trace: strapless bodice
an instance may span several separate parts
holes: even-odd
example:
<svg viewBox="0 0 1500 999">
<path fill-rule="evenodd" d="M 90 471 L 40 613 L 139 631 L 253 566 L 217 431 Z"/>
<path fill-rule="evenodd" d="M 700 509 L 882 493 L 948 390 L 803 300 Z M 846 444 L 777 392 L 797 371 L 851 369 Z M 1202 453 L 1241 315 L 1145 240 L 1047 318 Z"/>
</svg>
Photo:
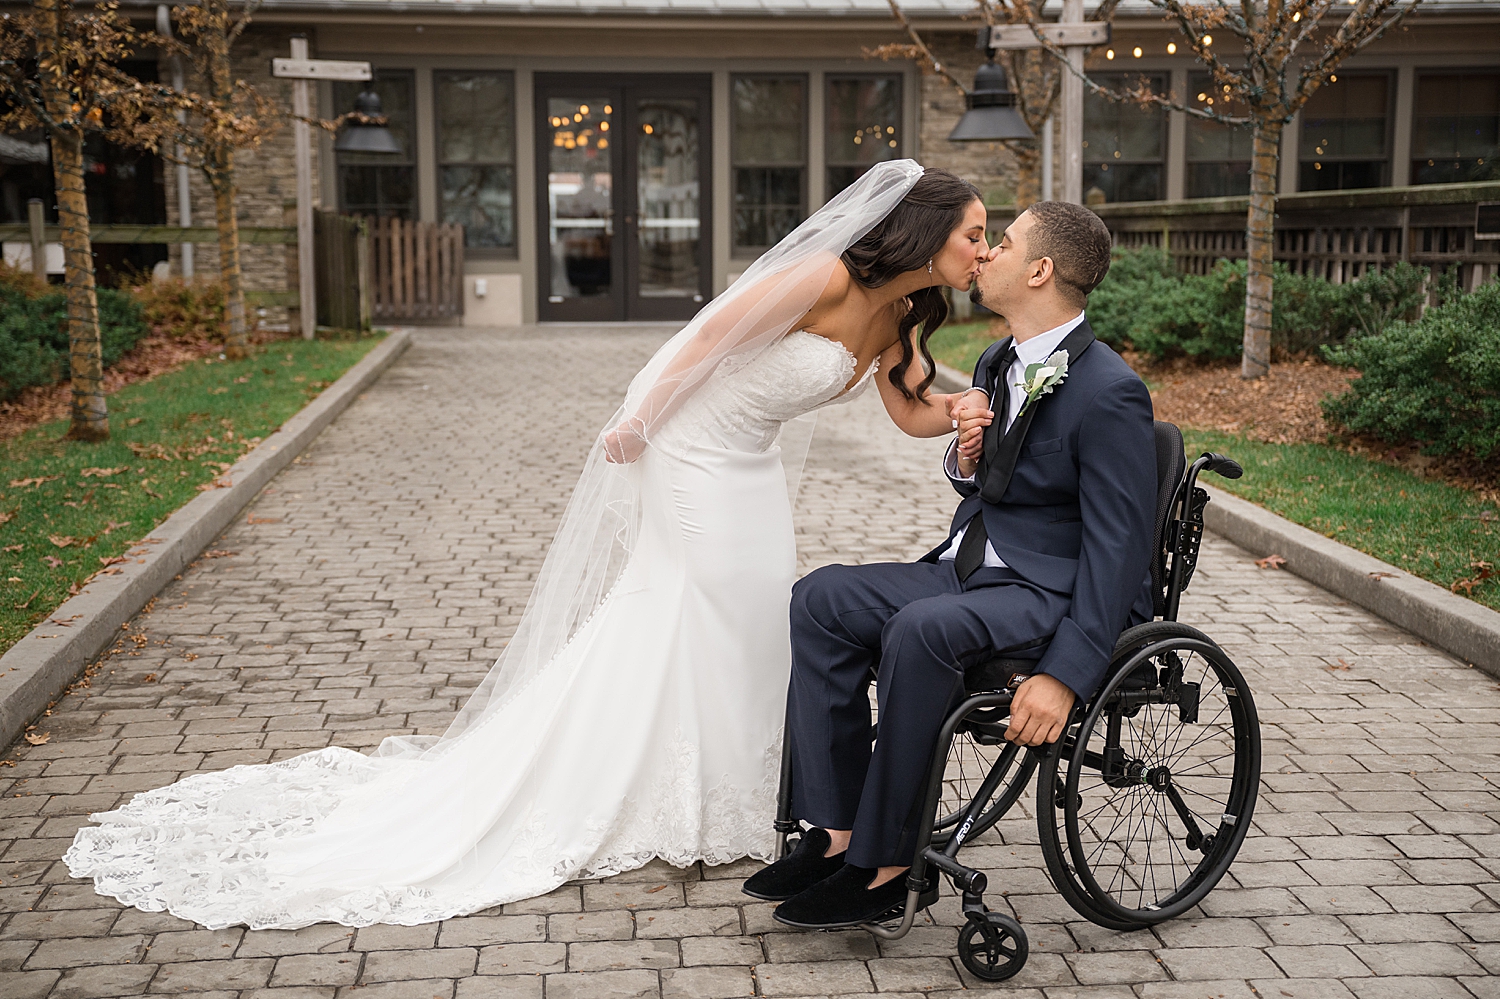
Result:
<svg viewBox="0 0 1500 999">
<path fill-rule="evenodd" d="M 798 330 L 751 356 L 729 357 L 652 439 L 655 446 L 667 452 L 679 454 L 696 445 L 762 453 L 773 445 L 784 423 L 829 404 L 851 401 L 868 387 L 878 367 L 878 358 L 847 393 L 843 389 L 856 370 L 856 357 L 835 340 Z"/>
</svg>

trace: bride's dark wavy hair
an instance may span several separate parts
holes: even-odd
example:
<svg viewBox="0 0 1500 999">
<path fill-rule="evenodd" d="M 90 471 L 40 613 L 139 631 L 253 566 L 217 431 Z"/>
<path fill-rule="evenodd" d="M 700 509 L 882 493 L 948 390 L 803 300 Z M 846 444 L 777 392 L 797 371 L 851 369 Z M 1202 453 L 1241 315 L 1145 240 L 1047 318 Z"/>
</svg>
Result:
<svg viewBox="0 0 1500 999">
<path fill-rule="evenodd" d="M 982 196 L 975 186 L 951 172 L 940 168 L 926 168 L 917 182 L 890 213 L 841 256 L 852 278 L 865 287 L 878 288 L 904 273 L 924 268 L 939 252 L 962 220 L 966 208 Z M 901 320 L 898 329 L 903 358 L 887 372 L 891 383 L 908 399 L 923 398 L 935 375 L 935 365 L 927 342 L 948 316 L 948 303 L 940 285 L 921 289 L 908 297 L 912 307 Z M 917 388 L 916 396 L 906 387 L 905 378 L 916 351 L 920 351 L 927 374 Z M 914 351 L 911 332 L 919 326 L 921 331 Z"/>
</svg>

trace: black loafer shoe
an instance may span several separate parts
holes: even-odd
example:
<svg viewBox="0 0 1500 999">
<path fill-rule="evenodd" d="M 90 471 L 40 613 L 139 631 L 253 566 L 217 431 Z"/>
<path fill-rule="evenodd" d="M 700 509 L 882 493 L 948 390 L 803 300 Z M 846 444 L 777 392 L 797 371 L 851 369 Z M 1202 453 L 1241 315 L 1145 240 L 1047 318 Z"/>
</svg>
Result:
<svg viewBox="0 0 1500 999">
<path fill-rule="evenodd" d="M 794 850 L 786 857 L 768 866 L 745 881 L 742 887 L 743 893 L 758 899 L 781 902 L 793 897 L 830 876 L 844 866 L 845 852 L 831 857 L 824 856 L 832 840 L 825 829 L 814 827 L 804 832 Z"/>
<path fill-rule="evenodd" d="M 873 889 L 868 887 L 878 871 L 846 864 L 836 873 L 779 906 L 773 914 L 776 920 L 790 926 L 809 929 L 828 929 L 849 928 L 903 916 L 907 896 L 906 875 L 900 875 Z M 938 892 L 935 888 L 919 897 L 918 906 L 923 908 L 937 902 Z"/>
</svg>

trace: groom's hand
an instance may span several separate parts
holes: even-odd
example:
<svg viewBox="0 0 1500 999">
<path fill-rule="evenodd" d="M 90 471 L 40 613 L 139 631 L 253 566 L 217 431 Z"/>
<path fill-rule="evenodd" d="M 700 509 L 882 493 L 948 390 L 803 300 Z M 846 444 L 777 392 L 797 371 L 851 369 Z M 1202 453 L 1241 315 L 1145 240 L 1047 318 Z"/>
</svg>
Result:
<svg viewBox="0 0 1500 999">
<path fill-rule="evenodd" d="M 990 409 L 987 395 L 982 390 L 971 389 L 962 394 L 951 397 L 950 416 L 958 430 L 957 461 L 960 474 L 966 477 L 974 474 L 979 456 L 982 450 L 984 428 L 993 421 L 994 415 Z"/>
<path fill-rule="evenodd" d="M 1004 735 L 1006 740 L 1027 746 L 1036 746 L 1057 741 L 1064 729 L 1075 699 L 1073 691 L 1060 681 L 1046 674 L 1035 674 L 1021 683 L 1014 696 L 1011 707 L 1010 724 Z"/>
</svg>

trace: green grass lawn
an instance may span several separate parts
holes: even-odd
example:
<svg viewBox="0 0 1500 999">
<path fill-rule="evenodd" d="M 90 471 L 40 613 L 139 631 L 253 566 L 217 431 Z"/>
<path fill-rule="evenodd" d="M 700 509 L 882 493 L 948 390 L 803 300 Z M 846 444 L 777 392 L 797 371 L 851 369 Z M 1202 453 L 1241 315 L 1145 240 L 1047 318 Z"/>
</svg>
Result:
<svg viewBox="0 0 1500 999">
<path fill-rule="evenodd" d="M 971 373 L 980 355 L 996 339 L 989 333 L 990 321 L 986 320 L 976 322 L 945 325 L 934 334 L 929 342 L 929 346 L 935 358 L 945 364 L 967 375 Z"/>
<path fill-rule="evenodd" d="M 112 440 L 91 444 L 63 440 L 67 422 L 45 424 L 0 446 L 0 649 L 2 653 L 54 610 L 91 575 L 103 569 L 216 478 L 251 447 L 270 434 L 378 343 L 378 337 L 339 341 L 276 341 L 244 361 L 205 360 L 120 391 L 109 398 Z"/>
<path fill-rule="evenodd" d="M 1277 445 L 1248 441 L 1235 435 L 1208 431 L 1184 430 L 1189 456 L 1212 450 L 1232 456 L 1245 467 L 1245 476 L 1234 481 L 1207 474 L 1205 481 L 1250 500 L 1290 520 L 1447 588 L 1458 580 L 1475 578 L 1480 572 L 1472 563 L 1483 561 L 1500 568 L 1500 509 L 1471 492 L 1439 481 L 1428 481 L 1404 470 L 1331 447 L 1314 444 Z M 1491 608 L 1500 609 L 1500 574 L 1477 584 L 1468 595 Z"/>
</svg>

